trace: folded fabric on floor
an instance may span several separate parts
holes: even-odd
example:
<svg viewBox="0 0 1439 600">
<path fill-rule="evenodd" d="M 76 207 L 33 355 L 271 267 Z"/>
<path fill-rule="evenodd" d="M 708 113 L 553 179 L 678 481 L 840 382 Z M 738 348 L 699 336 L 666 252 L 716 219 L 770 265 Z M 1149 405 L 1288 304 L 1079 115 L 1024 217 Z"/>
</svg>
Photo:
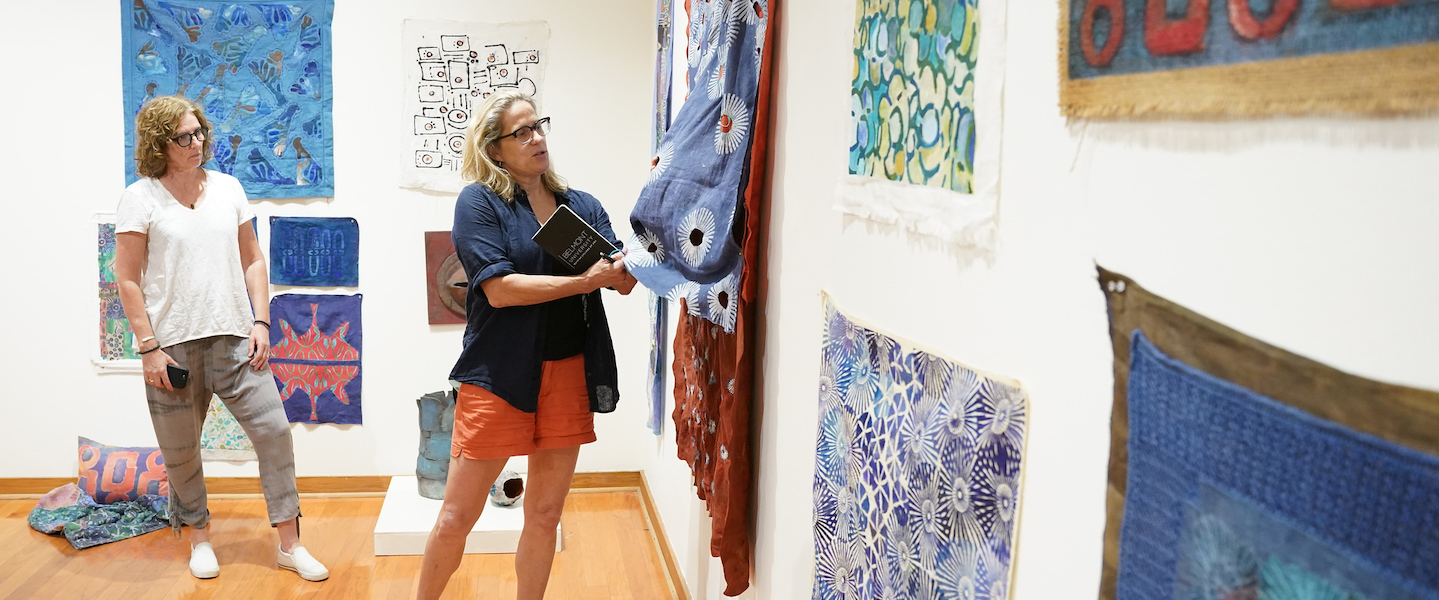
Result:
<svg viewBox="0 0 1439 600">
<path fill-rule="evenodd" d="M 53 490 L 41 499 L 28 516 L 28 524 L 36 530 L 48 534 L 62 534 L 75 549 L 84 549 L 137 536 L 167 527 L 170 520 L 168 497 L 156 495 L 140 495 L 137 500 L 100 504 L 72 483 Z"/>
</svg>

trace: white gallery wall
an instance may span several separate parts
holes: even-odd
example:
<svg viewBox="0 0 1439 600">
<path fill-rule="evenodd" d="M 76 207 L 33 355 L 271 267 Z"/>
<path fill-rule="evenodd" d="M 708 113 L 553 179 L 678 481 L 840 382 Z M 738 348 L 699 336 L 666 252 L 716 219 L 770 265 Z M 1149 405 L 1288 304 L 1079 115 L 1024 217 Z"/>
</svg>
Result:
<svg viewBox="0 0 1439 600">
<path fill-rule="evenodd" d="M 1312 118 L 1231 122 L 1068 123 L 1058 114 L 1057 1 L 1012 2 L 1009 11 L 998 251 L 991 258 L 969 256 L 893 228 L 843 216 L 829 208 L 846 165 L 854 14 L 851 0 L 783 1 L 775 97 L 773 195 L 769 210 L 755 439 L 755 576 L 746 598 L 788 600 L 809 597 L 812 574 L 811 502 L 821 322 L 819 291 L 826 288 L 852 314 L 974 366 L 1018 379 L 1029 391 L 1031 419 L 1014 597 L 1019 600 L 1091 599 L 1098 586 L 1112 385 L 1105 305 L 1094 278 L 1095 262 L 1134 278 L 1148 289 L 1258 338 L 1357 374 L 1396 383 L 1439 390 L 1439 235 L 1439 119 Z M 425 320 L 422 231 L 449 229 L 453 197 L 397 188 L 401 73 L 400 22 L 409 17 L 501 22 L 543 18 L 551 27 L 546 110 L 556 121 L 551 147 L 560 172 L 604 201 L 614 221 L 623 223 L 646 176 L 654 41 L 652 0 L 404 3 L 339 0 L 333 29 L 337 196 L 331 201 L 256 203 L 260 215 L 350 216 L 360 220 L 365 336 L 364 426 L 295 426 L 300 475 L 364 475 L 412 473 L 417 436 L 414 398 L 440 388 L 459 348 L 460 326 L 430 327 Z M 6 336 L 0 347 L 0 454 L 21 458 L 0 464 L 0 477 L 59 477 L 75 473 L 74 436 L 120 444 L 154 443 L 137 375 L 96 375 L 88 362 L 96 344 L 94 212 L 112 210 L 123 185 L 120 101 L 118 0 L 16 4 L 0 27 L 0 52 L 19 59 L 0 62 L 0 132 L 5 133 L 6 235 L 0 237 L 0 308 Z M 601 441 L 582 452 L 583 471 L 644 470 L 692 598 L 721 598 L 722 570 L 708 554 L 709 522 L 670 440 L 645 429 L 644 364 L 648 350 L 644 295 L 607 298 L 620 357 L 622 402 L 617 413 L 597 418 Z M 88 59 L 69 62 L 63 38 L 85 40 Z M 253 475 L 253 466 L 217 465 L 212 475 Z"/>
<path fill-rule="evenodd" d="M 775 600 L 809 598 L 812 581 L 812 485 L 822 311 L 818 291 L 827 288 L 842 308 L 895 334 L 941 350 L 957 360 L 1020 380 L 1029 392 L 1031 426 L 1021 511 L 1016 600 L 1088 600 L 1096 597 L 1100 571 L 1112 385 L 1112 362 L 1104 300 L 1095 279 L 1094 263 L 1133 277 L 1148 289 L 1257 338 L 1362 376 L 1439 390 L 1439 234 L 1439 118 L 1395 120 L 1315 118 L 1231 122 L 1068 125 L 1058 112 L 1057 1 L 1010 2 L 998 252 L 991 260 L 974 259 L 897 230 L 839 214 L 829 208 L 847 163 L 849 87 L 853 72 L 853 2 L 838 0 L 788 0 L 781 16 L 774 167 L 764 342 L 762 421 L 756 455 L 758 489 L 756 587 L 747 597 Z M 698 584 L 700 598 L 716 598 L 717 563 Z"/>
</svg>

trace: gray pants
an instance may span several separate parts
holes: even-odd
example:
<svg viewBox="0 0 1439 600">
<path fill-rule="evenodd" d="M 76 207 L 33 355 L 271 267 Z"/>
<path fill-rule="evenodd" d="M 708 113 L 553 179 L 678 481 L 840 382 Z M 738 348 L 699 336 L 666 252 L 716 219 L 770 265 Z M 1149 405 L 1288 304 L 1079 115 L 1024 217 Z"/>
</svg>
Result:
<svg viewBox="0 0 1439 600">
<path fill-rule="evenodd" d="M 290 426 L 270 368 L 256 372 L 248 363 L 248 339 L 227 334 L 180 343 L 163 349 L 178 363 L 190 371 L 189 385 L 171 392 L 149 385 L 145 388 L 150 413 L 169 479 L 172 522 L 177 530 L 182 523 L 201 529 L 208 525 L 209 515 L 200 448 L 201 431 L 212 394 L 219 396 L 247 434 L 257 453 L 261 483 L 272 525 L 287 521 L 300 515 Z"/>
</svg>

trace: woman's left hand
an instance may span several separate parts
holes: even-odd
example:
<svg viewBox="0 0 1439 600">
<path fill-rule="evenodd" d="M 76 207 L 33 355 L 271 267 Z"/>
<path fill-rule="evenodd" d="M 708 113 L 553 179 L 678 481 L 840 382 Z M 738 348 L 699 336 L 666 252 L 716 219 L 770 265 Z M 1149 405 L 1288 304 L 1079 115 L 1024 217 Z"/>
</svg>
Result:
<svg viewBox="0 0 1439 600">
<path fill-rule="evenodd" d="M 256 323 L 252 327 L 249 339 L 249 350 L 250 364 L 255 371 L 263 370 L 267 365 L 270 354 L 269 330 L 263 324 Z"/>
</svg>

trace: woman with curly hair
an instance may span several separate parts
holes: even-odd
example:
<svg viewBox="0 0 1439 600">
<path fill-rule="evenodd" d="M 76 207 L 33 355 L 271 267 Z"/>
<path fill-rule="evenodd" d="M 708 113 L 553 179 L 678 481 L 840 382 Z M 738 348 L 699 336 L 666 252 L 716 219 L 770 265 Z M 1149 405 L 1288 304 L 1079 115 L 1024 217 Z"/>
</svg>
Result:
<svg viewBox="0 0 1439 600">
<path fill-rule="evenodd" d="M 240 182 L 232 176 L 202 168 L 212 155 L 210 126 L 199 106 L 180 96 L 167 96 L 147 102 L 136 118 L 135 158 L 140 179 L 125 189 L 117 209 L 115 266 L 121 302 L 135 336 L 143 364 L 146 400 L 169 478 L 171 519 L 177 534 L 182 524 L 191 525 L 191 574 L 202 579 L 217 577 L 219 568 L 207 527 L 210 520 L 199 446 L 200 433 L 212 394 L 219 396 L 245 430 L 258 455 L 260 477 L 270 519 L 279 534 L 278 565 L 314 582 L 326 579 L 329 571 L 300 544 L 298 522 L 300 511 L 295 479 L 291 432 L 273 376 L 269 369 L 269 294 L 266 264 L 251 221 L 254 215 Z M 188 382 L 182 381 L 176 367 L 188 370 Z"/>
</svg>

